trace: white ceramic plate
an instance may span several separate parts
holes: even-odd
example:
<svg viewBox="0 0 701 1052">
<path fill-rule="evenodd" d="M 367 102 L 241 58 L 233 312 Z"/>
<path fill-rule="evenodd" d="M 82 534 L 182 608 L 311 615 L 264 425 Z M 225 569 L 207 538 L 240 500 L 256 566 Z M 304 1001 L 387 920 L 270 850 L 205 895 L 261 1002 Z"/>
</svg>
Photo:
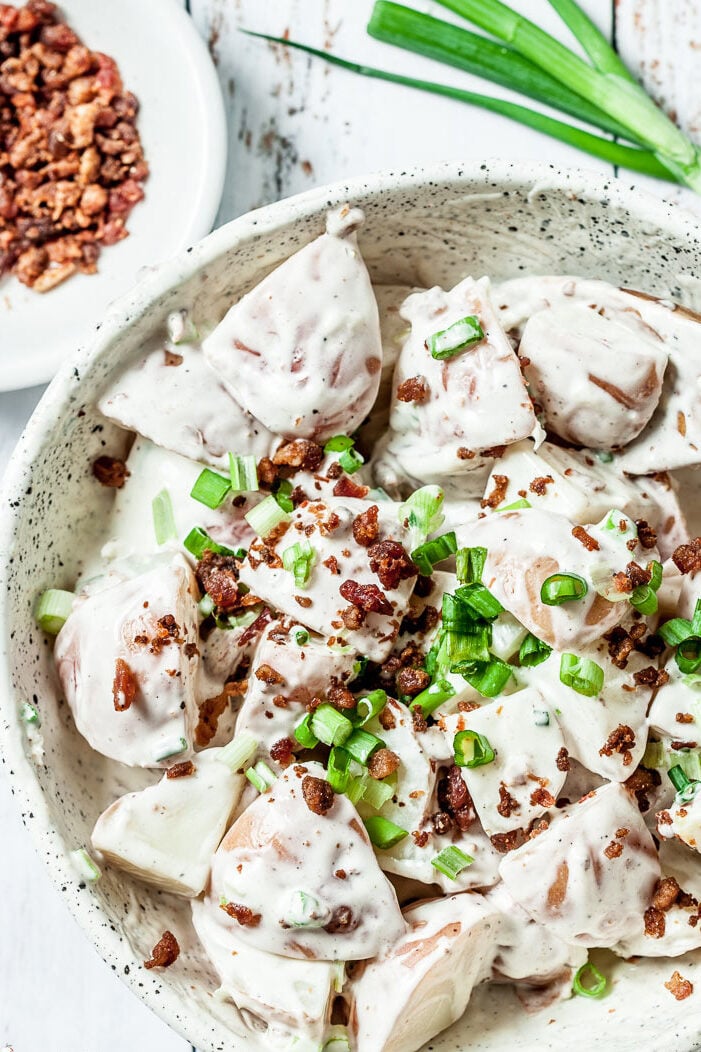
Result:
<svg viewBox="0 0 701 1052">
<path fill-rule="evenodd" d="M 140 100 L 139 128 L 151 173 L 145 185 L 146 197 L 133 211 L 128 221 L 129 237 L 101 253 L 97 275 L 77 275 L 46 294 L 35 293 L 12 277 L 0 279 L 0 391 L 12 390 L 48 381 L 62 362 L 90 340 L 109 303 L 136 283 L 141 269 L 161 262 L 197 241 L 211 229 L 221 196 L 226 164 L 226 127 L 224 107 L 217 76 L 206 48 L 179 0 L 62 0 L 60 7 L 68 22 L 92 50 L 102 51 L 116 59 L 125 85 Z"/>
</svg>

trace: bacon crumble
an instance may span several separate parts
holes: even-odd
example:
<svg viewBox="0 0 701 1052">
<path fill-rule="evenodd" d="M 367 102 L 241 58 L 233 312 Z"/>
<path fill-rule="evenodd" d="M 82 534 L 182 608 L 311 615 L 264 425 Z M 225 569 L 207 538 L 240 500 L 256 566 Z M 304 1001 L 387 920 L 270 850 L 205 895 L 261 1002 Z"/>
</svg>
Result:
<svg viewBox="0 0 701 1052">
<path fill-rule="evenodd" d="M 386 748 L 381 748 L 374 753 L 370 758 L 368 764 L 368 772 L 373 779 L 380 780 L 388 777 L 396 772 L 400 764 L 400 758 L 396 753 Z"/>
<path fill-rule="evenodd" d="M 369 491 L 369 487 L 358 483 L 344 474 L 335 484 L 332 492 L 334 496 L 343 497 L 348 497 L 360 499 L 364 499 L 367 495 Z"/>
<path fill-rule="evenodd" d="M 133 671 L 124 659 L 117 658 L 115 664 L 115 673 L 113 683 L 113 703 L 116 711 L 121 712 L 128 710 L 135 700 L 138 690 L 138 682 Z"/>
<path fill-rule="evenodd" d="M 192 761 L 183 761 L 185 762 L 178 763 L 168 768 L 166 772 L 166 777 L 169 779 L 178 779 L 184 777 L 188 777 L 192 775 L 196 772 L 196 767 Z"/>
<path fill-rule="evenodd" d="M 430 396 L 430 389 L 425 379 L 420 376 L 416 376 L 407 379 L 398 385 L 396 395 L 398 400 L 407 403 L 413 403 L 422 404 L 427 401 Z"/>
<path fill-rule="evenodd" d="M 280 446 L 274 454 L 272 459 L 273 465 L 300 468 L 313 473 L 320 466 L 324 456 L 323 447 L 309 439 L 296 439 Z"/>
<path fill-rule="evenodd" d="M 629 766 L 632 762 L 632 754 L 631 749 L 635 747 L 636 741 L 633 729 L 627 725 L 620 724 L 611 733 L 602 747 L 599 751 L 599 755 L 610 757 L 615 753 L 621 755 L 623 760 L 623 766 Z"/>
<path fill-rule="evenodd" d="M 386 540 L 373 544 L 368 551 L 370 568 L 378 577 L 383 587 L 388 590 L 396 589 L 401 581 L 409 579 L 418 575 L 418 569 L 412 561 L 403 546 L 399 542 L 392 540 Z"/>
<path fill-rule="evenodd" d="M 423 669 L 409 668 L 403 668 L 397 673 L 396 682 L 398 691 L 403 695 L 414 697 L 429 686 L 432 678 Z"/>
<path fill-rule="evenodd" d="M 654 548 L 657 542 L 657 534 L 655 529 L 644 519 L 638 519 L 636 523 L 638 534 L 638 540 L 642 547 L 647 550 Z"/>
<path fill-rule="evenodd" d="M 554 483 L 554 478 L 550 475 L 546 476 L 538 477 L 531 481 L 529 488 L 531 492 L 539 496 L 544 496 L 546 493 L 547 486 Z"/>
<path fill-rule="evenodd" d="M 177 939 L 170 931 L 166 930 L 151 952 L 151 958 L 144 962 L 144 967 L 148 970 L 155 968 L 166 968 L 172 965 L 177 959 L 180 953 L 180 948 Z"/>
<path fill-rule="evenodd" d="M 682 1001 L 689 997 L 693 992 L 693 984 L 688 980 L 681 976 L 680 972 L 675 970 L 669 980 L 664 985 L 666 989 L 670 991 L 677 1001 Z"/>
<path fill-rule="evenodd" d="M 373 612 L 388 615 L 393 614 L 393 609 L 390 603 L 380 590 L 378 586 L 373 584 L 362 585 L 352 580 L 346 580 L 341 584 L 339 591 L 342 597 L 353 605 L 366 612 Z"/>
<path fill-rule="evenodd" d="M 262 914 L 254 912 L 247 906 L 231 902 L 222 902 L 219 907 L 230 917 L 243 927 L 255 928 L 259 926 L 262 919 Z"/>
<path fill-rule="evenodd" d="M 589 551 L 593 551 L 600 550 L 599 542 L 586 531 L 583 526 L 579 525 L 572 528 L 572 535 Z"/>
<path fill-rule="evenodd" d="M 103 454 L 92 463 L 92 472 L 94 476 L 100 484 L 106 487 L 120 489 L 124 486 L 126 479 L 131 475 L 124 460 Z"/>
<path fill-rule="evenodd" d="M 305 802 L 310 811 L 318 815 L 324 815 L 333 807 L 335 795 L 334 791 L 329 782 L 306 774 L 302 782 L 302 789 Z"/>
<path fill-rule="evenodd" d="M 507 475 L 495 474 L 493 477 L 493 488 L 491 494 L 480 501 L 481 508 L 495 508 L 504 501 L 508 487 L 509 479 Z"/>
<path fill-rule="evenodd" d="M 701 568 L 701 537 L 697 537 L 689 542 L 681 545 L 676 548 L 672 554 L 672 560 L 681 573 L 695 575 Z"/>
</svg>

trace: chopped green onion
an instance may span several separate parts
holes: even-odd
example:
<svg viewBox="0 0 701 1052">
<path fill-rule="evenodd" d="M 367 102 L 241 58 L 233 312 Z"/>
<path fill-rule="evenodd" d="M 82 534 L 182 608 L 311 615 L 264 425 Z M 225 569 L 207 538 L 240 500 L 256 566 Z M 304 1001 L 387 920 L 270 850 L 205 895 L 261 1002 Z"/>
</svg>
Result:
<svg viewBox="0 0 701 1052">
<path fill-rule="evenodd" d="M 364 796 L 368 782 L 374 781 L 364 774 L 360 776 L 350 778 L 345 794 L 351 803 L 356 806 Z"/>
<path fill-rule="evenodd" d="M 189 496 L 194 499 L 212 509 L 219 508 L 231 491 L 231 483 L 229 479 L 222 476 L 206 467 L 198 477 L 193 486 Z"/>
<path fill-rule="evenodd" d="M 678 764 L 669 769 L 668 776 L 678 794 L 681 793 L 690 784 L 690 779 L 689 779 L 681 766 Z"/>
<path fill-rule="evenodd" d="M 535 726 L 549 726 L 550 720 L 549 712 L 547 710 L 537 709 L 533 710 Z"/>
<path fill-rule="evenodd" d="M 259 742 L 250 732 L 242 731 L 234 737 L 232 741 L 221 750 L 217 757 L 218 761 L 227 765 L 234 773 L 242 770 L 255 754 L 259 746 Z"/>
<path fill-rule="evenodd" d="M 244 516 L 254 532 L 264 540 L 278 525 L 289 522 L 289 516 L 281 507 L 273 495 L 269 495 L 261 502 L 253 507 Z"/>
<path fill-rule="evenodd" d="M 74 593 L 58 589 L 47 589 L 38 599 L 35 609 L 35 618 L 38 625 L 42 630 L 51 635 L 57 635 L 72 611 L 75 597 Z"/>
<path fill-rule="evenodd" d="M 338 462 L 342 469 L 348 474 L 354 474 L 364 463 L 364 457 L 354 449 L 348 449 L 339 456 Z"/>
<path fill-rule="evenodd" d="M 651 578 L 649 585 L 656 593 L 663 582 L 663 568 L 661 562 L 654 560 L 649 563 L 647 568 L 651 574 Z M 701 604 L 697 602 L 697 609 L 701 608 Z"/>
<path fill-rule="evenodd" d="M 443 626 L 446 630 L 460 632 L 468 629 L 475 622 L 475 617 L 468 607 L 460 601 L 456 595 L 447 593 L 443 595 L 442 602 L 441 618 Z"/>
<path fill-rule="evenodd" d="M 489 648 L 491 640 L 491 626 L 484 622 L 473 622 L 460 632 L 448 630 L 444 632 L 441 648 L 438 658 L 438 667 L 454 671 L 456 665 L 468 662 L 477 662 L 488 663 L 491 659 Z"/>
<path fill-rule="evenodd" d="M 343 1026 L 333 1026 L 323 1046 L 321 1052 L 350 1052 L 351 1047 L 347 1029 Z"/>
<path fill-rule="evenodd" d="M 305 629 L 300 629 L 295 632 L 295 640 L 298 646 L 302 647 L 308 644 L 310 639 L 310 633 Z"/>
<path fill-rule="evenodd" d="M 197 560 L 201 559 L 205 551 L 209 550 L 216 554 L 228 555 L 240 559 L 244 558 L 246 553 L 243 549 L 234 550 L 213 540 L 202 527 L 194 527 L 183 541 L 183 545 Z"/>
<path fill-rule="evenodd" d="M 498 512 L 514 511 L 519 510 L 528 509 L 532 507 L 531 503 L 526 498 L 520 498 L 510 504 L 501 506 L 495 509 Z"/>
<path fill-rule="evenodd" d="M 424 538 L 441 527 L 445 518 L 441 510 L 444 499 L 444 491 L 437 485 L 427 485 L 415 491 L 398 509 L 398 519 L 401 524 L 405 523 L 411 529 L 417 530 Z"/>
<path fill-rule="evenodd" d="M 491 621 L 495 619 L 504 609 L 502 605 L 483 584 L 479 583 L 465 584 L 456 590 L 455 597 L 472 612 L 473 616 Z"/>
<path fill-rule="evenodd" d="M 235 493 L 259 491 L 256 460 L 253 455 L 247 455 L 239 456 L 229 451 L 230 486 Z"/>
<path fill-rule="evenodd" d="M 354 730 L 351 720 L 327 703 L 322 703 L 312 714 L 310 726 L 311 730 L 318 740 L 329 746 L 336 746 L 343 745 L 350 737 Z"/>
<path fill-rule="evenodd" d="M 666 751 L 663 743 L 658 741 L 648 741 L 643 757 L 640 765 L 650 769 L 655 769 L 660 768 L 666 765 Z"/>
<path fill-rule="evenodd" d="M 468 584 L 481 583 L 483 573 L 488 553 L 487 548 L 477 546 L 461 548 L 456 553 L 456 574 L 460 584 Z"/>
<path fill-rule="evenodd" d="M 102 874 L 100 868 L 94 861 L 85 848 L 80 848 L 69 853 L 69 857 L 73 866 L 85 881 L 90 883 L 94 883 L 100 880 Z"/>
<path fill-rule="evenodd" d="M 248 608 L 239 614 L 235 614 L 231 613 L 223 615 L 215 615 L 215 623 L 217 628 L 221 630 L 228 631 L 239 628 L 245 628 L 252 624 L 260 616 L 261 610 L 260 605 Z"/>
<path fill-rule="evenodd" d="M 701 638 L 697 636 L 691 636 L 678 644 L 675 656 L 676 662 L 681 672 L 685 674 L 692 674 L 698 671 L 701 666 Z"/>
<path fill-rule="evenodd" d="M 377 689 L 358 700 L 356 709 L 359 723 L 361 727 L 380 713 L 387 703 L 387 695 L 385 691 L 381 689 Z"/>
<path fill-rule="evenodd" d="M 293 513 L 295 505 L 291 498 L 291 494 L 293 491 L 292 483 L 287 479 L 283 479 L 278 484 L 274 492 L 275 499 L 282 509 L 289 514 Z"/>
<path fill-rule="evenodd" d="M 307 713 L 304 717 L 296 726 L 293 733 L 296 740 L 306 749 L 313 749 L 318 745 L 319 739 L 312 729 L 312 722 L 313 714 Z"/>
<path fill-rule="evenodd" d="M 277 776 L 265 762 L 259 761 L 255 766 L 247 769 L 245 773 L 246 777 L 260 793 L 265 793 L 270 789 L 276 780 Z"/>
<path fill-rule="evenodd" d="M 369 816 L 363 820 L 371 843 L 380 849 L 388 849 L 400 842 L 408 836 L 408 832 L 382 816 Z"/>
<path fill-rule="evenodd" d="M 360 656 L 353 662 L 353 677 L 351 682 L 354 682 L 363 678 L 370 660 L 365 656 Z"/>
<path fill-rule="evenodd" d="M 419 546 L 412 551 L 411 558 L 423 575 L 430 576 L 433 571 L 434 565 L 449 557 L 457 551 L 457 541 L 455 532 L 451 531 L 442 535 Z"/>
<path fill-rule="evenodd" d="M 540 594 L 541 601 L 545 604 L 551 606 L 561 605 L 566 602 L 582 600 L 588 593 L 588 585 L 584 578 L 576 574 L 570 573 L 559 573 L 547 577 L 542 584 Z"/>
<path fill-rule="evenodd" d="M 156 542 L 160 546 L 173 539 L 177 539 L 177 533 L 172 502 L 168 489 L 163 489 L 152 500 L 152 517 Z"/>
<path fill-rule="evenodd" d="M 185 737 L 176 737 L 168 743 L 164 743 L 163 752 L 155 757 L 156 761 L 160 762 L 182 753 L 188 748 L 188 743 Z"/>
<path fill-rule="evenodd" d="M 455 765 L 473 768 L 489 764 L 495 760 L 495 753 L 486 737 L 473 730 L 468 729 L 459 732 L 455 735 L 453 745 Z"/>
<path fill-rule="evenodd" d="M 216 604 L 213 598 L 206 592 L 198 604 L 198 612 L 202 618 L 206 618 L 212 615 L 216 607 Z"/>
<path fill-rule="evenodd" d="M 348 786 L 350 775 L 351 755 L 345 748 L 339 747 L 333 747 L 329 755 L 327 769 L 327 778 L 335 793 L 345 793 Z"/>
<path fill-rule="evenodd" d="M 381 739 L 374 735 L 361 729 L 355 729 L 343 744 L 345 748 L 354 760 L 363 766 L 367 766 L 369 760 L 374 753 L 379 749 L 384 747 L 384 743 Z"/>
<path fill-rule="evenodd" d="M 291 893 L 288 907 L 285 913 L 285 924 L 293 928 L 301 928 L 312 929 L 321 928 L 328 920 L 328 916 L 325 916 L 325 911 L 316 897 L 302 890 L 296 890 Z"/>
<path fill-rule="evenodd" d="M 452 324 L 446 329 L 431 335 L 428 340 L 428 348 L 432 357 L 437 360 L 447 360 L 471 348 L 484 339 L 484 332 L 477 316 L 466 316 Z"/>
<path fill-rule="evenodd" d="M 547 644 L 537 638 L 533 634 L 529 633 L 523 641 L 519 650 L 519 662 L 522 667 L 535 667 L 548 659 L 552 652 L 552 648 Z"/>
<path fill-rule="evenodd" d="M 293 573 L 296 588 L 303 589 L 308 582 L 316 556 L 316 552 L 307 539 L 294 544 L 283 551 L 282 558 L 284 569 Z"/>
<path fill-rule="evenodd" d="M 376 810 L 380 810 L 395 795 L 396 789 L 396 778 L 391 778 L 384 780 L 378 780 L 363 774 L 364 784 L 364 789 L 362 798 L 364 803 Z"/>
<path fill-rule="evenodd" d="M 474 862 L 474 858 L 468 855 L 456 846 L 452 845 L 443 850 L 431 860 L 431 865 L 440 872 L 452 880 L 456 880 L 457 876 L 466 868 Z"/>
<path fill-rule="evenodd" d="M 353 448 L 355 440 L 345 435 L 338 435 L 328 439 L 324 446 L 324 453 L 343 452 Z"/>
<path fill-rule="evenodd" d="M 638 536 L 637 527 L 632 519 L 624 513 L 618 509 L 612 509 L 605 518 L 601 527 L 604 531 L 614 534 L 618 539 L 629 540 Z"/>
<path fill-rule="evenodd" d="M 584 996 L 590 998 L 597 998 L 602 996 L 606 989 L 607 985 L 607 978 L 590 962 L 588 962 L 579 968 L 574 977 L 572 987 L 574 995 Z"/>
<path fill-rule="evenodd" d="M 614 458 L 612 453 L 608 451 L 600 450 L 595 451 L 595 455 L 600 462 L 605 463 L 612 463 Z"/>
<path fill-rule="evenodd" d="M 41 722 L 38 710 L 35 706 L 28 702 L 23 702 L 20 708 L 19 715 L 21 720 L 26 724 L 40 726 Z"/>
<path fill-rule="evenodd" d="M 658 608 L 657 592 L 663 580 L 663 567 L 658 561 L 654 560 L 648 564 L 647 570 L 651 573 L 651 578 L 648 584 L 639 586 L 634 589 L 629 598 L 630 605 L 646 617 L 655 613 Z"/>
<path fill-rule="evenodd" d="M 697 599 L 692 619 L 692 635 L 701 635 L 701 599 Z"/>
<path fill-rule="evenodd" d="M 680 766 L 689 779 L 695 782 L 701 782 L 701 755 L 698 750 L 680 751 L 674 750 L 674 756 L 677 761 L 677 766 Z"/>
<path fill-rule="evenodd" d="M 426 718 L 457 693 L 448 680 L 439 677 L 427 688 L 413 698 L 409 706 L 410 710 L 418 710 Z"/>
<path fill-rule="evenodd" d="M 512 666 L 498 658 L 491 656 L 489 661 L 461 662 L 451 670 L 462 675 L 465 680 L 483 696 L 492 698 L 500 695 L 509 679 L 513 674 Z"/>
<path fill-rule="evenodd" d="M 562 653 L 561 658 L 559 679 L 563 684 L 570 687 L 584 696 L 593 697 L 601 692 L 604 682 L 604 669 L 591 659 L 580 657 L 571 653 Z"/>
<path fill-rule="evenodd" d="M 691 621 L 683 618 L 673 618 L 658 627 L 656 631 L 668 646 L 676 646 L 690 637 L 693 633 Z"/>
</svg>

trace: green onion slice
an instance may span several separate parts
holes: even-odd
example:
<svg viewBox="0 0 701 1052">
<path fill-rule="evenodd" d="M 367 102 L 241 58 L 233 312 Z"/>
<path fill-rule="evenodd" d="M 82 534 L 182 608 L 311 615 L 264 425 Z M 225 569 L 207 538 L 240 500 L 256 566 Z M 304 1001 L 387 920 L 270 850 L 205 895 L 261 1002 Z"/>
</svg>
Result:
<svg viewBox="0 0 701 1052">
<path fill-rule="evenodd" d="M 676 646 L 690 637 L 693 633 L 691 621 L 683 618 L 674 618 L 657 627 L 657 632 L 668 646 Z"/>
<path fill-rule="evenodd" d="M 197 560 L 201 559 L 205 551 L 209 550 L 216 554 L 228 555 L 239 559 L 243 559 L 247 553 L 242 549 L 232 549 L 215 541 L 200 527 L 194 527 L 183 541 L 183 545 Z"/>
<path fill-rule="evenodd" d="M 462 675 L 467 682 L 483 696 L 493 698 L 501 694 L 509 679 L 513 674 L 513 668 L 507 663 L 498 658 L 491 656 L 489 661 L 483 662 L 478 661 L 468 662 L 461 662 L 450 670 Z"/>
<path fill-rule="evenodd" d="M 535 667 L 548 659 L 552 652 L 552 648 L 532 634 L 530 632 L 523 641 L 519 651 L 519 662 L 522 667 Z"/>
<path fill-rule="evenodd" d="M 542 583 L 540 595 L 541 601 L 546 605 L 553 606 L 560 605 L 566 602 L 582 600 L 588 593 L 588 585 L 584 578 L 576 574 L 570 573 L 557 573 L 546 578 Z"/>
<path fill-rule="evenodd" d="M 253 492 L 259 490 L 256 460 L 253 455 L 246 455 L 240 456 L 229 451 L 230 487 L 235 492 Z"/>
<path fill-rule="evenodd" d="M 157 762 L 161 762 L 174 756 L 181 755 L 188 747 L 188 743 L 185 737 L 177 736 L 165 742 L 162 747 L 163 751 L 155 757 Z"/>
<path fill-rule="evenodd" d="M 698 671 L 701 666 L 701 638 L 697 636 L 690 636 L 678 644 L 675 656 L 676 662 L 681 672 L 685 674 L 692 674 Z"/>
<path fill-rule="evenodd" d="M 324 453 L 343 452 L 353 448 L 354 444 L 355 444 L 354 439 L 346 435 L 338 435 L 329 439 L 324 446 Z"/>
<path fill-rule="evenodd" d="M 456 765 L 471 768 L 487 765 L 495 760 L 495 753 L 486 737 L 473 730 L 467 730 L 459 731 L 455 736 L 453 744 L 454 756 Z"/>
<path fill-rule="evenodd" d="M 604 669 L 591 659 L 580 657 L 571 653 L 563 653 L 561 657 L 560 670 L 560 681 L 582 695 L 589 697 L 597 696 L 601 692 L 604 682 Z"/>
<path fill-rule="evenodd" d="M 503 607 L 497 598 L 481 583 L 473 583 L 460 586 L 454 593 L 459 602 L 469 609 L 474 618 L 480 618 L 491 621 L 497 618 L 503 611 Z"/>
<path fill-rule="evenodd" d="M 371 843 L 380 849 L 388 849 L 400 842 L 408 836 L 408 832 L 382 816 L 369 816 L 363 820 Z"/>
<path fill-rule="evenodd" d="M 607 978 L 590 962 L 588 962 L 579 968 L 574 977 L 572 987 L 574 995 L 584 996 L 590 998 L 597 998 L 602 996 L 606 989 L 607 985 Z"/>
<path fill-rule="evenodd" d="M 242 770 L 255 754 L 260 743 L 253 735 L 243 730 L 227 745 L 221 750 L 216 759 L 225 764 L 234 772 Z"/>
<path fill-rule="evenodd" d="M 455 672 L 456 666 L 466 663 L 480 663 L 487 664 L 493 659 L 488 649 L 491 642 L 491 626 L 485 622 L 473 622 L 459 632 L 448 630 L 444 631 L 441 649 L 438 656 L 438 666 Z"/>
<path fill-rule="evenodd" d="M 264 761 L 259 761 L 255 766 L 247 769 L 245 773 L 246 777 L 260 793 L 265 793 L 270 789 L 276 780 L 277 776 Z"/>
<path fill-rule="evenodd" d="M 319 739 L 312 729 L 312 722 L 313 714 L 308 713 L 295 728 L 293 733 L 296 740 L 306 749 L 314 749 L 318 744 Z"/>
<path fill-rule="evenodd" d="M 333 747 L 329 755 L 327 769 L 327 778 L 329 783 L 337 794 L 345 793 L 350 779 L 351 755 L 345 748 L 339 747 Z"/>
<path fill-rule="evenodd" d="M 455 695 L 456 691 L 448 680 L 439 677 L 427 688 L 413 698 L 409 706 L 410 710 L 420 710 L 423 716 L 427 717 Z"/>
<path fill-rule="evenodd" d="M 193 499 L 212 509 L 218 508 L 222 505 L 232 488 L 230 480 L 205 467 L 193 485 L 190 495 Z"/>
<path fill-rule="evenodd" d="M 261 502 L 249 510 L 244 517 L 254 531 L 264 540 L 279 524 L 289 522 L 289 516 L 281 507 L 273 495 L 269 495 Z"/>
<path fill-rule="evenodd" d="M 350 737 L 354 731 L 353 722 L 328 703 L 324 703 L 313 712 L 310 725 L 311 730 L 318 740 L 329 746 L 336 746 L 343 745 Z"/>
<path fill-rule="evenodd" d="M 394 795 L 396 791 L 396 776 L 385 780 L 376 780 L 363 773 L 362 779 L 364 785 L 362 797 L 364 803 L 376 810 L 380 810 Z"/>
<path fill-rule="evenodd" d="M 459 583 L 468 585 L 481 582 L 488 553 L 487 548 L 477 546 L 461 548 L 456 553 L 456 572 Z"/>
<path fill-rule="evenodd" d="M 434 565 L 444 560 L 457 551 L 457 539 L 454 531 L 450 531 L 415 548 L 411 553 L 411 558 L 418 568 L 421 574 L 429 577 L 433 571 Z"/>
<path fill-rule="evenodd" d="M 168 489 L 163 489 L 152 500 L 152 517 L 156 541 L 159 546 L 163 545 L 170 540 L 177 539 L 177 533 L 172 502 Z"/>
<path fill-rule="evenodd" d="M 35 609 L 35 619 L 39 627 L 48 634 L 57 635 L 72 611 L 75 595 L 71 592 L 59 589 L 48 589 L 39 596 Z"/>
<path fill-rule="evenodd" d="M 532 508 L 532 504 L 525 498 L 520 498 L 515 501 L 507 505 L 501 506 L 494 510 L 498 512 L 514 511 Z"/>
<path fill-rule="evenodd" d="M 428 348 L 433 358 L 439 360 L 447 360 L 471 348 L 484 339 L 485 335 L 477 316 L 467 316 L 450 325 L 449 327 L 430 336 L 428 342 Z"/>
<path fill-rule="evenodd" d="M 376 736 L 368 732 L 361 729 L 355 729 L 351 735 L 344 741 L 344 747 L 355 761 L 365 767 L 368 763 L 372 755 L 379 749 L 384 747 L 384 742 Z"/>
<path fill-rule="evenodd" d="M 387 695 L 385 691 L 381 689 L 377 689 L 358 700 L 356 709 L 357 713 L 359 726 L 363 726 L 382 711 L 387 702 Z"/>
<path fill-rule="evenodd" d="M 25 701 L 20 705 L 19 716 L 24 724 L 41 726 L 41 720 L 37 708 L 30 703 Z"/>
<path fill-rule="evenodd" d="M 674 787 L 677 792 L 680 793 L 687 788 L 690 783 L 690 780 L 681 766 L 677 764 L 668 770 L 668 776 Z"/>
<path fill-rule="evenodd" d="M 339 458 L 338 462 L 342 469 L 349 475 L 355 473 L 364 463 L 364 458 L 356 449 L 351 448 L 344 451 Z"/>
<path fill-rule="evenodd" d="M 427 485 L 415 491 L 398 509 L 398 519 L 401 524 L 405 523 L 410 529 L 414 529 L 425 538 L 440 528 L 444 521 L 444 516 L 441 509 L 444 501 L 444 494 L 442 489 L 435 485 Z"/>
<path fill-rule="evenodd" d="M 295 632 L 295 640 L 298 646 L 302 647 L 308 644 L 310 639 L 310 633 L 305 629 L 300 629 Z"/>
<path fill-rule="evenodd" d="M 274 492 L 275 499 L 280 506 L 286 513 L 291 514 L 294 510 L 294 504 L 290 496 L 293 490 L 292 483 L 286 479 L 282 479 L 277 485 Z"/>
<path fill-rule="evenodd" d="M 443 850 L 431 860 L 431 865 L 450 879 L 455 880 L 460 873 L 474 862 L 474 858 L 468 855 L 453 844 Z"/>
<path fill-rule="evenodd" d="M 301 589 L 305 587 L 308 582 L 316 556 L 315 550 L 308 541 L 305 540 L 294 544 L 283 551 L 282 558 L 284 569 L 293 573 L 296 587 Z"/>
<path fill-rule="evenodd" d="M 70 860 L 75 869 L 86 882 L 90 883 L 94 883 L 100 880 L 102 874 L 99 867 L 89 854 L 85 848 L 80 848 L 69 853 Z"/>
</svg>

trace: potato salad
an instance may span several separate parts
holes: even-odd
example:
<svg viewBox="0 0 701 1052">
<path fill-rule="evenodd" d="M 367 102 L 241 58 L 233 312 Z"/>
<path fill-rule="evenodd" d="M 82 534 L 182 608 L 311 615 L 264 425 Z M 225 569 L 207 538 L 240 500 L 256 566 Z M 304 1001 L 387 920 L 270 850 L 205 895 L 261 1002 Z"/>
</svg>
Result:
<svg viewBox="0 0 701 1052">
<path fill-rule="evenodd" d="M 93 879 L 110 867 L 191 902 L 193 928 L 227 999 L 261 1047 L 302 1052 L 414 1052 L 464 1014 L 477 984 L 500 983 L 538 991 L 543 1005 L 562 997 L 604 998 L 611 979 L 591 950 L 675 959 L 701 944 L 701 539 L 688 531 L 674 471 L 701 462 L 701 319 L 675 303 L 575 276 L 522 277 L 498 283 L 477 274 L 449 289 L 373 286 L 357 244 L 363 213 L 347 204 L 329 215 L 325 230 L 208 324 L 186 305 L 170 315 L 161 339 L 108 378 L 98 407 L 125 439 L 84 469 L 114 494 L 99 550 L 71 592 L 52 588 L 37 598 L 37 622 L 53 636 L 60 688 L 80 734 L 102 756 L 145 771 L 142 788 L 117 798 L 99 817 L 77 861 Z M 178 968 L 182 942 L 193 945 L 192 932 L 165 931 L 145 968 Z M 688 997 L 692 986 L 675 970 L 674 997 Z"/>
</svg>

